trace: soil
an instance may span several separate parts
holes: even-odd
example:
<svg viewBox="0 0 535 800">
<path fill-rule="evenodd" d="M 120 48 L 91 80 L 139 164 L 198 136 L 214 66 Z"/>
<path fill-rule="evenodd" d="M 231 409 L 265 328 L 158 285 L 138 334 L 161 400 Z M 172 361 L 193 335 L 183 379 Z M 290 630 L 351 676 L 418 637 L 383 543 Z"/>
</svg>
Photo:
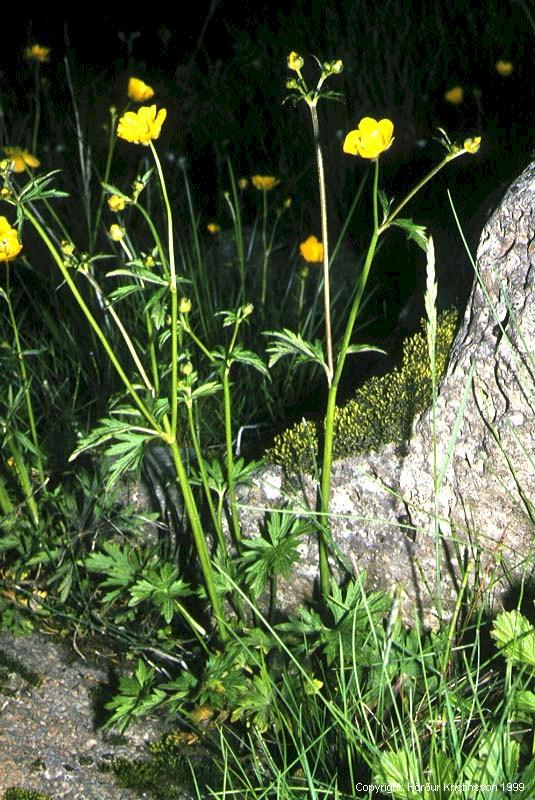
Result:
<svg viewBox="0 0 535 800">
<path fill-rule="evenodd" d="M 162 721 L 146 719 L 130 727 L 125 735 L 104 731 L 98 725 L 98 691 L 108 683 L 107 668 L 94 656 L 74 657 L 72 650 L 44 635 L 35 633 L 24 637 L 16 637 L 6 632 L 0 632 L 0 799 L 8 788 L 17 787 L 44 793 L 55 800 L 141 800 L 149 795 L 120 787 L 111 766 L 115 758 L 141 758 L 147 755 L 147 742 L 160 738 L 165 729 Z"/>
</svg>

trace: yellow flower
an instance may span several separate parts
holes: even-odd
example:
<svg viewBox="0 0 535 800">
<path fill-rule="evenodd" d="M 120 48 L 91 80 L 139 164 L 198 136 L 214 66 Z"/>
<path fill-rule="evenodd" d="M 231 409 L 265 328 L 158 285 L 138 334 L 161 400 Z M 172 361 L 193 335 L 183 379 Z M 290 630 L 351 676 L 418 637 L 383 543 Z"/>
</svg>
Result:
<svg viewBox="0 0 535 800">
<path fill-rule="evenodd" d="M 272 176 L 255 175 L 251 177 L 252 184 L 255 188 L 260 191 L 268 191 L 275 187 L 279 182 L 279 180 Z"/>
<path fill-rule="evenodd" d="M 34 44 L 28 47 L 27 46 L 25 53 L 27 58 L 41 63 L 45 63 L 49 60 L 50 48 L 38 44 Z"/>
<path fill-rule="evenodd" d="M 514 66 L 512 62 L 502 60 L 498 60 L 495 65 L 496 72 L 502 77 L 507 77 L 511 75 L 514 69 Z"/>
<path fill-rule="evenodd" d="M 181 367 L 181 370 L 182 374 L 186 377 L 190 376 L 193 371 L 193 366 L 190 361 L 186 361 Z"/>
<path fill-rule="evenodd" d="M 119 121 L 117 132 L 118 137 L 130 142 L 137 144 L 148 145 L 150 141 L 158 138 L 160 134 L 162 125 L 166 117 L 167 113 L 166 109 L 161 109 L 157 113 L 155 104 L 151 106 L 143 106 L 136 112 L 129 111 L 124 114 Z"/>
<path fill-rule="evenodd" d="M 67 240 L 62 240 L 60 244 L 61 249 L 64 254 L 68 256 L 72 256 L 73 255 L 75 251 L 75 247 L 73 243 Z"/>
<path fill-rule="evenodd" d="M 240 178 L 238 182 L 238 184 L 239 188 L 243 190 L 247 188 L 248 184 L 248 179 L 246 178 Z"/>
<path fill-rule="evenodd" d="M 388 119 L 383 119 L 379 121 L 369 117 L 365 117 L 360 122 L 358 128 L 348 133 L 343 144 L 343 151 L 352 155 L 357 155 L 367 159 L 375 159 L 384 151 L 390 148 L 393 141 L 393 123 Z"/>
<path fill-rule="evenodd" d="M 179 312 L 183 314 L 185 314 L 189 313 L 192 307 L 192 305 L 191 300 L 185 297 L 184 297 L 180 299 L 179 308 Z"/>
<path fill-rule="evenodd" d="M 324 248 L 322 243 L 318 241 L 317 237 L 313 236 L 309 236 L 305 241 L 301 243 L 299 248 L 301 255 L 304 259 L 306 261 L 310 263 L 319 263 L 323 261 L 324 253 Z"/>
<path fill-rule="evenodd" d="M 23 248 L 19 240 L 17 231 L 12 227 L 4 216 L 0 216 L 0 262 L 9 260 L 17 256 Z"/>
<path fill-rule="evenodd" d="M 304 63 L 304 59 L 300 55 L 293 50 L 289 55 L 287 59 L 287 65 L 289 69 L 298 72 L 302 69 Z"/>
<path fill-rule="evenodd" d="M 40 161 L 34 156 L 18 147 L 3 147 L 5 153 L 11 160 L 11 169 L 13 172 L 20 173 L 25 171 L 27 167 L 32 168 L 40 167 Z"/>
<path fill-rule="evenodd" d="M 112 240 L 116 242 L 120 242 L 124 238 L 125 234 L 125 230 L 120 226 L 116 224 L 112 224 L 109 230 L 109 234 Z"/>
<path fill-rule="evenodd" d="M 474 154 L 478 152 L 480 148 L 481 140 L 481 136 L 477 136 L 479 137 L 468 138 L 465 140 L 463 145 L 464 149 L 467 153 Z"/>
<path fill-rule="evenodd" d="M 118 212 L 124 210 L 126 203 L 125 199 L 117 195 L 113 194 L 108 199 L 108 206 L 112 212 Z"/>
<path fill-rule="evenodd" d="M 207 224 L 207 228 L 208 232 L 214 235 L 220 231 L 220 228 L 218 224 L 214 222 L 210 222 L 212 223 Z"/>
<path fill-rule="evenodd" d="M 132 76 L 129 80 L 127 92 L 130 99 L 136 102 L 144 102 L 150 100 L 154 95 L 154 90 L 151 86 L 146 84 L 141 80 Z"/>
<path fill-rule="evenodd" d="M 444 99 L 449 103 L 453 105 L 457 105 L 461 104 L 464 100 L 464 89 L 460 86 L 453 86 L 450 90 L 446 91 L 444 95 Z"/>
</svg>

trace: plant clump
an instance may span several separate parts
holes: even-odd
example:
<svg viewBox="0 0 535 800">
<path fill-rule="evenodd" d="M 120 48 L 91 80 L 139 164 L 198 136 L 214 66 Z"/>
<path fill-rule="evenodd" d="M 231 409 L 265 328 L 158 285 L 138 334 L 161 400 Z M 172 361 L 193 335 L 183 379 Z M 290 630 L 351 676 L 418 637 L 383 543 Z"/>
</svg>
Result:
<svg viewBox="0 0 535 800">
<path fill-rule="evenodd" d="M 355 392 L 354 397 L 335 411 L 333 452 L 335 459 L 341 459 L 379 448 L 388 443 L 405 441 L 409 438 L 413 419 L 432 403 L 432 375 L 425 329 L 426 322 L 422 319 L 422 330 L 404 340 L 401 366 L 380 377 L 374 376 Z M 313 473 L 316 469 L 319 445 L 319 426 L 313 421 L 304 419 L 275 438 L 274 445 L 267 453 L 268 460 L 283 467 L 288 474 Z M 457 310 L 453 308 L 442 313 L 438 319 L 436 345 L 436 381 L 440 379 L 444 372 L 457 325 Z"/>
</svg>

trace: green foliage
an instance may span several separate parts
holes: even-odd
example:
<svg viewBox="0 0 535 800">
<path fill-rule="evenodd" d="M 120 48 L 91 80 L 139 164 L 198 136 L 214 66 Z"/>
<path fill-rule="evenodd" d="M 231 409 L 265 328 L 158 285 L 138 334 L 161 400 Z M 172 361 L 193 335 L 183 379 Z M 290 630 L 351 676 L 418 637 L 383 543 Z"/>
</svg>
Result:
<svg viewBox="0 0 535 800">
<path fill-rule="evenodd" d="M 258 598 L 270 580 L 279 577 L 289 578 L 291 574 L 293 565 L 299 558 L 297 547 L 302 536 L 313 531 L 308 521 L 301 520 L 290 512 L 283 511 L 270 513 L 266 525 L 265 536 L 259 536 L 245 539 L 243 543 L 243 552 L 241 558 L 244 567 L 246 583 L 251 589 L 254 600 Z"/>
<path fill-rule="evenodd" d="M 335 410 L 333 456 L 338 459 L 377 449 L 390 442 L 401 442 L 408 439 L 414 418 L 432 403 L 432 383 L 425 329 L 425 321 L 422 321 L 422 331 L 406 339 L 403 345 L 403 354 L 401 367 L 384 376 L 373 377 L 357 390 L 353 399 Z M 269 460 L 284 467 L 290 473 L 313 472 L 317 463 L 319 432 L 318 426 L 312 421 L 303 420 L 275 438 L 274 446 L 265 454 Z M 445 369 L 457 322 L 457 311 L 451 308 L 439 317 L 437 328 L 436 367 L 436 380 L 440 379 Z"/>
<path fill-rule="evenodd" d="M 50 795 L 43 793 L 18 787 L 11 787 L 6 790 L 3 795 L 3 800 L 54 800 Z"/>
</svg>

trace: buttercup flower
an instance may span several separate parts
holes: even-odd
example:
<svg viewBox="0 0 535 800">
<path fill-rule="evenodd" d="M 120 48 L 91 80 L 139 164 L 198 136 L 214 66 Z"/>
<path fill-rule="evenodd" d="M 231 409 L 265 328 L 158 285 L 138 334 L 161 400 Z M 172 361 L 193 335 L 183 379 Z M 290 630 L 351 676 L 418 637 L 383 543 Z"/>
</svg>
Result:
<svg viewBox="0 0 535 800">
<path fill-rule="evenodd" d="M 464 100 L 464 89 L 460 86 L 453 86 L 450 90 L 446 91 L 444 95 L 444 99 L 449 103 L 453 105 L 457 105 L 461 104 Z"/>
<path fill-rule="evenodd" d="M 468 138 L 465 140 L 463 145 L 464 149 L 467 153 L 474 154 L 478 152 L 480 148 L 481 140 L 481 136 L 477 136 L 479 137 Z"/>
<path fill-rule="evenodd" d="M 498 60 L 495 65 L 496 72 L 502 77 L 507 77 L 511 75 L 514 69 L 514 66 L 512 62 L 502 60 Z"/>
<path fill-rule="evenodd" d="M 375 159 L 384 151 L 390 148 L 393 141 L 393 123 L 388 119 L 383 119 L 379 121 L 369 117 L 365 117 L 360 122 L 358 128 L 348 133 L 344 141 L 343 148 L 344 152 L 353 155 L 357 155 L 367 159 Z"/>
<path fill-rule="evenodd" d="M 207 228 L 208 232 L 214 235 L 219 232 L 220 228 L 218 224 L 213 222 L 212 222 L 208 224 L 207 223 Z"/>
<path fill-rule="evenodd" d="M 125 234 L 125 229 L 120 226 L 116 224 L 112 224 L 109 230 L 109 234 L 112 240 L 118 242 L 124 238 Z"/>
<path fill-rule="evenodd" d="M 136 102 L 144 102 L 150 100 L 154 95 L 154 89 L 139 79 L 131 76 L 128 83 L 128 87 L 127 91 L 129 98 Z"/>
<path fill-rule="evenodd" d="M 112 212 L 118 212 L 124 210 L 126 203 L 125 199 L 117 195 L 113 194 L 108 199 L 108 206 Z"/>
<path fill-rule="evenodd" d="M 71 256 L 74 254 L 75 248 L 74 244 L 71 242 L 67 240 L 62 240 L 60 244 L 61 249 L 63 253 L 67 256 Z"/>
<path fill-rule="evenodd" d="M 158 139 L 160 134 L 162 125 L 165 120 L 167 114 L 167 110 L 163 108 L 156 112 L 156 105 L 150 106 L 143 106 L 136 112 L 129 111 L 124 114 L 119 121 L 117 132 L 118 137 L 130 142 L 137 144 L 148 145 L 151 140 Z"/>
<path fill-rule="evenodd" d="M 40 161 L 34 156 L 18 147 L 5 147 L 4 150 L 5 154 L 11 159 L 11 169 L 13 172 L 20 173 L 25 171 L 27 167 L 35 168 L 40 166 Z"/>
<path fill-rule="evenodd" d="M 293 50 L 289 55 L 287 59 L 287 65 L 289 69 L 298 72 L 302 69 L 304 63 L 304 59 L 300 55 Z"/>
<path fill-rule="evenodd" d="M 279 180 L 272 176 L 255 175 L 251 177 L 252 184 L 255 188 L 260 191 L 268 191 L 275 187 L 279 182 Z"/>
<path fill-rule="evenodd" d="M 324 251 L 323 243 L 318 240 L 316 236 L 310 235 L 305 241 L 301 243 L 299 248 L 301 255 L 304 259 L 306 261 L 310 263 L 320 263 L 323 261 Z"/>
<path fill-rule="evenodd" d="M 17 231 L 12 227 L 4 216 L 0 216 L 0 262 L 9 260 L 17 256 L 23 248 L 19 240 Z"/>
<path fill-rule="evenodd" d="M 49 61 L 50 49 L 51 48 L 40 45 L 36 43 L 26 48 L 25 54 L 27 58 L 42 63 Z"/>
</svg>

